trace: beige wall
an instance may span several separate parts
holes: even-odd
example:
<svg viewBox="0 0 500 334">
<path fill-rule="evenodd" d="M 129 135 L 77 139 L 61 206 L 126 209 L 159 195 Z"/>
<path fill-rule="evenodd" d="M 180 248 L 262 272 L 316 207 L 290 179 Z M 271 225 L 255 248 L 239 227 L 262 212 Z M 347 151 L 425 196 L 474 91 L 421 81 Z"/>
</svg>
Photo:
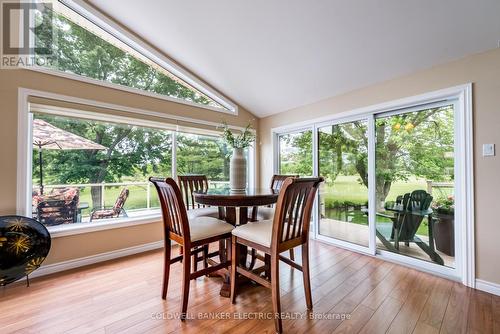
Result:
<svg viewBox="0 0 500 334">
<path fill-rule="evenodd" d="M 500 182 L 500 161 L 498 156 L 486 158 L 481 157 L 482 143 L 500 143 L 500 48 L 492 51 L 472 56 L 426 70 L 358 90 L 274 115 L 260 120 L 261 147 L 261 186 L 267 186 L 272 173 L 272 145 L 270 133 L 272 128 L 337 113 L 449 87 L 471 82 L 473 86 L 475 173 L 476 272 L 477 278 L 500 284 L 500 267 L 496 261 L 500 253 L 499 241 L 500 231 L 500 220 L 498 216 L 498 210 Z"/>
<path fill-rule="evenodd" d="M 108 103 L 215 122 L 220 122 L 224 120 L 229 124 L 239 126 L 244 126 L 251 120 L 254 126 L 258 130 L 258 121 L 251 113 L 240 107 L 238 116 L 227 114 L 127 92 L 27 70 L 0 70 L 0 156 L 2 160 L 0 167 L 0 215 L 15 214 L 16 209 L 17 131 L 18 99 L 18 88 L 22 87 Z M 162 236 L 161 223 L 154 223 L 132 227 L 122 228 L 58 238 L 54 238 L 51 251 L 45 263 L 47 264 L 92 255 L 160 240 Z"/>
</svg>

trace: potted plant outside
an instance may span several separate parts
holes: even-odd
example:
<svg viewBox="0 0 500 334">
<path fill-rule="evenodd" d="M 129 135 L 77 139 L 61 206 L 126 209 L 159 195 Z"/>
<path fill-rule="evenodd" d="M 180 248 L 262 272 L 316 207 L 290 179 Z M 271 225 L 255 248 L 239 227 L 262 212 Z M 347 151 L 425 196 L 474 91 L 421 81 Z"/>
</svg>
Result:
<svg viewBox="0 0 500 334">
<path fill-rule="evenodd" d="M 454 232 L 454 206 L 455 208 L 454 196 L 450 195 L 450 196 L 436 200 L 433 204 L 435 222 L 433 228 L 436 249 L 450 256 L 454 256 L 455 249 Z"/>
</svg>

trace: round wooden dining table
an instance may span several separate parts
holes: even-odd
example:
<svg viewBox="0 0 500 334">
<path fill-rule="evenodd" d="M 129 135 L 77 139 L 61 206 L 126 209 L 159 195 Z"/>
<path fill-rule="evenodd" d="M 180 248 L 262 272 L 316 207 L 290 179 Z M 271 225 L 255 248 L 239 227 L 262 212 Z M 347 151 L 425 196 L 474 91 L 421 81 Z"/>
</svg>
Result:
<svg viewBox="0 0 500 334">
<path fill-rule="evenodd" d="M 268 188 L 248 188 L 244 191 L 232 191 L 228 188 L 210 188 L 205 191 L 193 191 L 194 201 L 199 204 L 216 207 L 219 207 L 219 218 L 235 226 L 245 224 L 250 221 L 256 220 L 257 212 L 259 206 L 266 206 L 276 203 L 278 198 L 278 191 Z M 252 259 L 248 265 L 247 262 L 248 250 L 246 246 L 240 245 L 240 264 L 252 270 L 255 263 L 256 253 L 254 250 L 251 251 Z M 219 274 L 225 279 L 221 289 L 220 296 L 229 297 L 230 293 L 230 278 L 227 270 L 222 270 Z M 227 251 L 227 247 L 223 241 L 219 243 L 221 260 L 225 258 Z M 248 208 L 253 208 L 250 217 Z"/>
<path fill-rule="evenodd" d="M 225 220 L 232 225 L 240 224 L 246 224 L 250 218 L 250 220 L 255 219 L 255 217 L 249 217 L 248 212 L 248 208 L 250 208 L 269 205 L 277 202 L 278 195 L 278 191 L 267 188 L 262 189 L 256 188 L 249 188 L 244 191 L 238 192 L 232 191 L 228 188 L 222 188 L 218 189 L 214 188 L 210 188 L 205 191 L 194 191 L 193 194 L 195 202 L 199 204 L 210 206 L 218 207 L 222 210 L 219 210 L 220 218 Z M 236 208 L 240 209 L 238 214 Z"/>
</svg>

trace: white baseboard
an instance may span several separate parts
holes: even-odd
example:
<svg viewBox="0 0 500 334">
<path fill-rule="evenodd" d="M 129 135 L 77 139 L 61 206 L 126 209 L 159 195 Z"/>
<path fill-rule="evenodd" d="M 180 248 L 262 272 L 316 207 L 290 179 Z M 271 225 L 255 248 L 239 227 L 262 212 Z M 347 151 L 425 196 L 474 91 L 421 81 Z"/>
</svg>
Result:
<svg viewBox="0 0 500 334">
<path fill-rule="evenodd" d="M 500 296 L 500 284 L 490 282 L 479 279 L 476 279 L 476 289 L 493 294 Z"/>
<path fill-rule="evenodd" d="M 163 247 L 163 240 L 126 248 L 107 252 L 89 256 L 56 263 L 45 265 L 43 265 L 32 273 L 30 274 L 30 278 L 38 277 L 54 273 L 72 269 L 105 261 L 127 256 L 139 253 L 161 248 Z"/>
</svg>

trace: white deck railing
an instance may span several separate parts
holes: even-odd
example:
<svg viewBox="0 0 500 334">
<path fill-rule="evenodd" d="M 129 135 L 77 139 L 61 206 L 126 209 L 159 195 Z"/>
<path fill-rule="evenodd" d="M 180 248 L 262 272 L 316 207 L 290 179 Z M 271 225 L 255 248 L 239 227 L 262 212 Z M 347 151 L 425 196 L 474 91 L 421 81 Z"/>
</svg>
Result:
<svg viewBox="0 0 500 334">
<path fill-rule="evenodd" d="M 101 202 L 100 204 L 103 208 L 105 205 L 105 191 L 106 187 L 132 186 L 143 187 L 146 189 L 146 209 L 151 209 L 151 188 L 152 184 L 147 181 L 139 181 L 135 182 L 131 181 L 130 182 L 102 183 L 92 183 L 70 184 L 56 184 L 44 185 L 44 189 L 51 188 L 51 189 L 55 188 L 72 187 L 76 188 L 97 187 L 101 187 Z M 209 186 L 217 189 L 229 185 L 229 181 L 209 181 Z M 33 189 L 38 189 L 40 186 L 34 184 Z"/>
<path fill-rule="evenodd" d="M 454 183 L 452 182 L 436 182 L 429 180 L 426 181 L 427 185 L 427 192 L 432 195 L 433 188 L 454 188 Z"/>
</svg>

